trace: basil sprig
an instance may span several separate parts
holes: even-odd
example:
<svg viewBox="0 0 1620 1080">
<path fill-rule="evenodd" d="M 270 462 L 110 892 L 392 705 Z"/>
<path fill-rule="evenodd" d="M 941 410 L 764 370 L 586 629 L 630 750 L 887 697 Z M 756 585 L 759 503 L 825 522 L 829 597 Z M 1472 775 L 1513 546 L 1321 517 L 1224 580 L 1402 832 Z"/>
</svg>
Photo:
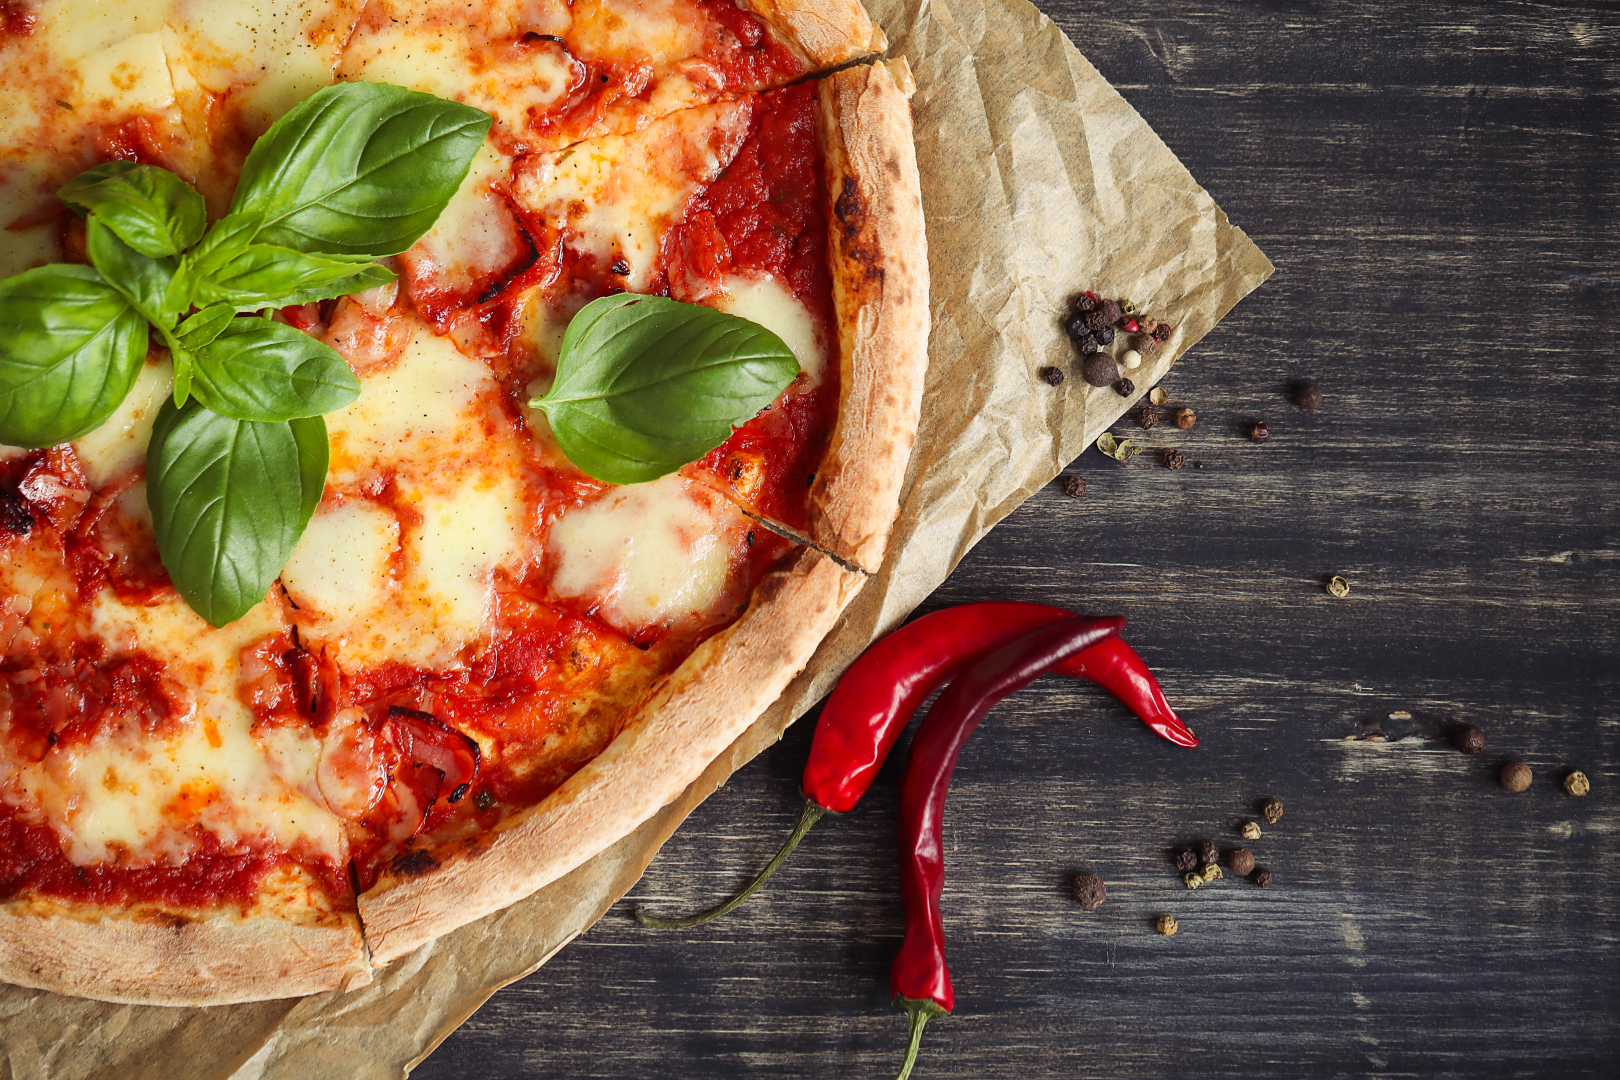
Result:
<svg viewBox="0 0 1620 1080">
<path fill-rule="evenodd" d="M 571 321 L 562 339 L 556 379 L 550 391 L 530 404 L 544 412 L 562 450 L 575 465 L 594 478 L 616 485 L 656 480 L 703 456 L 729 438 L 734 428 L 774 401 L 800 371 L 795 355 L 775 333 L 751 321 L 704 306 L 627 293 L 601 298 L 586 305 Z"/>
<path fill-rule="evenodd" d="M 86 243 L 92 266 L 51 264 L 0 281 L 0 443 L 42 448 L 79 438 L 103 423 L 123 402 L 140 370 L 153 334 L 169 350 L 175 370 L 174 397 L 159 411 L 147 453 L 147 487 L 160 556 L 176 587 L 195 611 L 217 627 L 233 621 L 262 599 L 301 535 L 322 495 L 329 453 L 323 415 L 355 400 L 360 386 L 342 355 L 288 325 L 244 313 L 325 299 L 383 284 L 395 275 L 372 260 L 404 251 L 429 230 L 465 178 L 492 120 L 474 108 L 385 84 L 345 83 L 322 89 L 277 121 L 249 152 L 229 214 L 208 228 L 203 197 L 177 176 L 156 166 L 113 161 L 90 169 L 61 189 L 61 199 L 86 217 Z"/>
</svg>

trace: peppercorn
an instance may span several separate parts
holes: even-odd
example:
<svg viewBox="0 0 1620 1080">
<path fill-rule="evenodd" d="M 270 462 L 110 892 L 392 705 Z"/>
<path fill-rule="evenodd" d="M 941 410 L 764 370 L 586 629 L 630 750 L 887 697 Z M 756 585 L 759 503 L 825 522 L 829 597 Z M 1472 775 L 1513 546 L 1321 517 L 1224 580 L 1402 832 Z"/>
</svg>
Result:
<svg viewBox="0 0 1620 1080">
<path fill-rule="evenodd" d="M 1247 840 L 1256 840 L 1261 838 L 1262 832 L 1257 823 L 1250 821 L 1243 824 L 1240 830 L 1240 835 Z"/>
<path fill-rule="evenodd" d="M 1180 470 L 1185 464 L 1185 455 L 1181 450 L 1171 448 L 1163 451 L 1163 463 L 1166 468 L 1172 470 Z"/>
<path fill-rule="evenodd" d="M 1579 797 L 1587 795 L 1590 790 L 1590 784 L 1588 778 L 1580 771 L 1572 771 L 1564 780 L 1563 787 L 1568 794 Z"/>
<path fill-rule="evenodd" d="M 1155 405 L 1163 406 L 1168 402 L 1168 393 L 1166 389 L 1161 386 L 1155 388 L 1150 392 L 1149 399 Z"/>
<path fill-rule="evenodd" d="M 1112 344 L 1115 337 L 1115 332 L 1112 326 L 1105 325 L 1099 330 L 1093 330 L 1093 336 L 1101 347 L 1106 347 Z"/>
<path fill-rule="evenodd" d="M 1134 371 L 1140 367 L 1142 360 L 1142 356 L 1140 352 L 1134 349 L 1127 349 L 1120 357 L 1120 362 L 1123 368 L 1129 371 Z"/>
<path fill-rule="evenodd" d="M 1263 442 L 1269 440 L 1269 428 L 1267 422 L 1263 420 L 1253 422 L 1249 429 L 1249 439 L 1254 442 Z"/>
<path fill-rule="evenodd" d="M 1096 336 L 1109 325 L 1102 311 L 1094 309 L 1085 313 L 1083 317 L 1086 328 L 1092 336 Z"/>
<path fill-rule="evenodd" d="M 1204 884 L 1204 878 L 1200 872 L 1195 871 L 1185 874 L 1183 880 L 1188 890 L 1195 890 Z"/>
<path fill-rule="evenodd" d="M 1132 348 L 1144 356 L 1153 355 L 1157 350 L 1157 344 L 1149 335 L 1139 335 L 1132 339 Z"/>
<path fill-rule="evenodd" d="M 1131 301 L 1127 299 L 1120 299 L 1118 303 L 1122 316 L 1134 316 L 1138 314 L 1138 307 Z"/>
<path fill-rule="evenodd" d="M 1114 388 L 1118 394 L 1123 397 L 1130 397 L 1135 391 L 1135 387 L 1134 383 L 1131 379 L 1122 377 L 1114 384 Z"/>
<path fill-rule="evenodd" d="M 1450 734 L 1452 743 L 1457 750 L 1466 755 L 1474 755 L 1483 751 L 1486 745 L 1485 734 L 1480 727 L 1470 724 L 1463 724 L 1453 728 Z"/>
<path fill-rule="evenodd" d="M 1104 299 L 1099 303 L 1098 314 L 1103 315 L 1102 322 L 1106 325 L 1111 326 L 1120 321 L 1122 314 L 1121 305 L 1114 299 Z"/>
<path fill-rule="evenodd" d="M 1155 340 L 1161 344 L 1167 342 L 1173 336 L 1175 328 L 1169 323 L 1161 322 L 1152 330 L 1152 335 Z"/>
<path fill-rule="evenodd" d="M 1103 353 L 1097 353 L 1085 358 L 1082 373 L 1087 384 L 1100 387 L 1112 385 L 1120 377 L 1117 365 L 1112 357 Z"/>
<path fill-rule="evenodd" d="M 1213 862 L 1203 867 L 1201 875 L 1204 883 L 1207 884 L 1220 879 L 1224 876 L 1218 864 Z"/>
<path fill-rule="evenodd" d="M 1264 801 L 1261 805 L 1261 813 L 1269 823 L 1275 824 L 1283 815 L 1283 804 L 1279 799 L 1271 798 Z"/>
<path fill-rule="evenodd" d="M 1136 333 L 1139 329 L 1139 324 L 1135 319 L 1126 317 L 1118 321 L 1116 325 L 1119 329 L 1129 333 Z"/>
<path fill-rule="evenodd" d="M 1251 876 L 1251 879 L 1255 885 L 1261 888 L 1268 888 L 1272 885 L 1273 877 L 1272 873 L 1268 868 L 1260 867 L 1255 869 Z"/>
<path fill-rule="evenodd" d="M 1326 584 L 1326 591 L 1335 598 L 1344 598 L 1349 595 L 1350 587 L 1346 579 L 1338 575 L 1333 575 Z"/>
<path fill-rule="evenodd" d="M 1065 380 L 1064 372 L 1060 368 L 1053 366 L 1048 366 L 1040 369 L 1040 376 L 1047 384 L 1055 387 L 1061 385 Z"/>
<path fill-rule="evenodd" d="M 1190 848 L 1184 848 L 1177 852 L 1175 863 L 1178 870 L 1184 872 L 1189 872 L 1197 869 L 1198 863 L 1197 853 Z"/>
<path fill-rule="evenodd" d="M 1159 934 L 1166 936 L 1174 936 L 1178 930 L 1178 920 L 1172 915 L 1165 914 L 1158 917 L 1156 924 L 1156 929 Z"/>
<path fill-rule="evenodd" d="M 1087 490 L 1087 482 L 1083 477 L 1076 475 L 1070 475 L 1063 479 L 1063 490 L 1069 497 L 1078 499 L 1084 496 Z"/>
<path fill-rule="evenodd" d="M 1078 340 L 1083 337 L 1089 336 L 1090 332 L 1087 326 L 1084 313 L 1078 311 L 1071 314 L 1064 320 L 1063 327 L 1065 333 L 1070 339 Z"/>
<path fill-rule="evenodd" d="M 1102 878 L 1096 874 L 1083 873 L 1076 876 L 1073 882 L 1073 890 L 1075 898 L 1083 909 L 1092 910 L 1101 906 L 1106 898 L 1106 887 Z"/>
<path fill-rule="evenodd" d="M 1196 413 L 1190 408 L 1183 407 L 1176 410 L 1172 417 L 1174 423 L 1180 430 L 1189 430 L 1195 425 L 1197 418 Z"/>
<path fill-rule="evenodd" d="M 1235 848 L 1228 854 L 1228 862 L 1235 875 L 1245 876 L 1252 872 L 1255 866 L 1255 860 L 1253 855 L 1247 848 Z"/>
<path fill-rule="evenodd" d="M 1082 293 L 1076 300 L 1074 306 L 1076 311 L 1082 315 L 1098 309 L 1099 303 L 1098 299 L 1092 293 Z"/>
<path fill-rule="evenodd" d="M 1503 787 L 1512 792 L 1522 792 L 1528 789 L 1532 782 L 1533 776 L 1531 769 L 1521 762 L 1511 761 L 1503 767 L 1500 776 L 1500 781 Z"/>
<path fill-rule="evenodd" d="M 1150 337 L 1159 324 L 1158 320 L 1152 318 L 1147 316 L 1139 316 L 1140 333 Z"/>
<path fill-rule="evenodd" d="M 1143 404 L 1137 412 L 1136 416 L 1139 426 L 1144 429 L 1150 429 L 1156 426 L 1158 422 L 1158 414 L 1156 408 L 1150 404 Z"/>
<path fill-rule="evenodd" d="M 1291 388 L 1291 396 L 1294 403 L 1298 408 L 1308 411 L 1316 409 L 1322 404 L 1323 396 L 1320 389 L 1314 380 L 1298 380 Z"/>
<path fill-rule="evenodd" d="M 1100 347 L 1089 331 L 1084 334 L 1072 339 L 1072 344 L 1077 355 L 1083 358 L 1094 354 L 1100 351 Z"/>
<path fill-rule="evenodd" d="M 1202 865 L 1210 865 L 1216 863 L 1219 853 L 1217 846 L 1212 841 L 1204 840 L 1197 845 L 1197 851 Z"/>
</svg>

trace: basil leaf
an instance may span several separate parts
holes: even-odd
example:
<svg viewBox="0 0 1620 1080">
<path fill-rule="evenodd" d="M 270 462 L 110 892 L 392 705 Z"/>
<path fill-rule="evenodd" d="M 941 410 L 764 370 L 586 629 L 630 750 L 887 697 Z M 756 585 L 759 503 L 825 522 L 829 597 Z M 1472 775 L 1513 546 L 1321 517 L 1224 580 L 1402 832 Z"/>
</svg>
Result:
<svg viewBox="0 0 1620 1080">
<path fill-rule="evenodd" d="M 380 256 L 402 253 L 431 227 L 467 174 L 493 119 L 478 109 L 387 84 L 355 82 L 324 87 L 282 117 L 255 143 L 244 164 L 231 211 L 263 214 L 262 241 L 308 251 L 339 252 Z"/>
<path fill-rule="evenodd" d="M 147 492 L 159 554 L 174 584 L 195 612 L 217 628 L 235 620 L 263 599 L 303 532 L 323 493 L 329 453 L 325 423 L 318 417 L 271 423 L 226 418 L 195 404 L 181 408 L 167 401 L 156 418 L 147 455 Z"/>
<path fill-rule="evenodd" d="M 267 307 L 283 307 L 358 292 L 393 280 L 396 274 L 364 255 L 334 255 L 312 254 L 270 244 L 252 243 L 234 250 L 228 259 L 221 256 L 210 258 L 206 272 L 200 266 L 194 293 L 195 300 L 206 304 L 225 303 L 240 311 L 254 311 Z"/>
<path fill-rule="evenodd" d="M 195 189 L 172 173 L 159 167 L 115 160 L 96 166 L 73 179 L 58 194 L 69 206 L 98 215 L 112 231 L 137 252 L 152 258 L 172 256 L 196 243 L 206 227 L 206 210 L 203 198 Z"/>
<path fill-rule="evenodd" d="M 186 253 L 182 266 L 188 267 L 198 276 L 211 275 L 240 255 L 253 242 L 263 225 L 262 215 L 250 213 L 231 213 L 222 218 L 212 226 L 194 248 Z"/>
<path fill-rule="evenodd" d="M 352 402 L 359 395 L 359 383 L 346 360 L 332 348 L 291 326 L 259 317 L 246 317 L 233 320 L 215 340 L 195 351 L 192 393 L 204 406 L 223 415 L 243 420 L 278 421 L 318 415 L 338 409 Z"/>
<path fill-rule="evenodd" d="M 549 394 L 530 403 L 545 412 L 562 450 L 575 465 L 594 478 L 617 485 L 650 481 L 701 457 L 731 436 L 734 425 L 745 422 L 774 400 L 800 371 L 794 355 L 776 334 L 751 321 L 706 307 L 657 297 L 621 294 L 592 301 L 574 317 L 563 337 L 556 380 Z"/>
<path fill-rule="evenodd" d="M 228 304 L 216 304 L 200 310 L 180 324 L 175 335 L 178 344 L 189 350 L 197 350 L 215 340 L 236 316 L 235 308 Z"/>
<path fill-rule="evenodd" d="M 0 443 L 37 449 L 69 441 L 94 429 L 113 413 L 127 395 L 143 364 L 149 337 L 146 322 L 121 293 L 108 285 L 93 268 L 55 263 L 0 280 Z"/>
<path fill-rule="evenodd" d="M 86 240 L 89 257 L 104 279 L 125 295 L 145 319 L 164 329 L 171 329 L 177 320 L 177 311 L 169 306 L 169 293 L 176 268 L 172 259 L 154 258 L 141 253 L 126 243 L 96 211 L 86 221 Z"/>
</svg>

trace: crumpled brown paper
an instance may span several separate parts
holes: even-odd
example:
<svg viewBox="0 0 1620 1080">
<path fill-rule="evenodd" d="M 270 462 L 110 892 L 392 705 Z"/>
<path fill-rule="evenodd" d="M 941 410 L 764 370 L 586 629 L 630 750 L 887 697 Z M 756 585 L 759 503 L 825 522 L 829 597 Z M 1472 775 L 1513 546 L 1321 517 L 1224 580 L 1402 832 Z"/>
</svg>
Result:
<svg viewBox="0 0 1620 1080">
<path fill-rule="evenodd" d="M 1048 363 L 1070 369 L 1072 355 L 1058 325 L 1069 298 L 1082 287 L 1134 299 L 1144 310 L 1178 324 L 1179 335 L 1133 375 L 1140 396 L 1273 269 L 1135 112 L 1049 21 L 1025 0 L 877 0 L 868 4 L 914 72 L 916 137 L 927 221 L 932 281 L 931 365 L 909 488 L 888 562 L 859 596 L 803 675 L 683 796 L 615 846 L 533 897 L 436 941 L 388 968 L 367 988 L 300 999 L 194 1009 L 114 1005 L 0 985 L 0 1079 L 304 1080 L 401 1077 L 500 987 L 538 968 L 626 892 L 687 813 L 814 703 L 867 643 L 918 605 L 987 531 L 1057 473 L 1133 403 L 1074 377 L 1052 389 L 1035 376 Z"/>
</svg>

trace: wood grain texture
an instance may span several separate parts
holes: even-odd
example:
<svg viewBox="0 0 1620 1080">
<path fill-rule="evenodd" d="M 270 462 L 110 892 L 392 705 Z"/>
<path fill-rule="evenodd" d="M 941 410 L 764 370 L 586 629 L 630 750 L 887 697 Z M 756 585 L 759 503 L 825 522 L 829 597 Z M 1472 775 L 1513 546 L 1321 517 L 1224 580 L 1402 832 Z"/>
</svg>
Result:
<svg viewBox="0 0 1620 1080">
<path fill-rule="evenodd" d="M 1006 597 L 1115 611 L 1205 743 L 1185 752 L 1157 740 L 1094 687 L 1046 679 L 993 713 L 963 757 L 951 798 L 945 903 L 959 1008 L 927 1031 L 918 1076 L 1614 1076 L 1619 1053 L 1620 518 L 1620 10 L 1608 3 L 1041 2 L 1279 267 L 1165 384 L 1201 415 L 1194 430 L 1117 428 L 1153 446 L 1183 448 L 1192 465 L 1172 473 L 1146 455 L 1123 467 L 1089 452 L 1072 466 L 1091 486 L 1080 502 L 1051 487 L 1020 509 L 970 555 L 927 606 Z M 780 877 L 741 913 L 704 931 L 656 935 L 631 923 L 626 902 L 539 972 L 497 996 L 417 1070 L 416 1077 L 887 1076 L 899 1062 L 905 1023 L 887 1004 L 887 970 L 901 932 L 893 865 L 896 768 L 891 765 L 854 815 L 819 826 Z M 761 863 L 790 828 L 814 714 L 701 808 L 662 853 L 630 900 L 683 909 L 730 891 Z M 1286 800 L 1286 816 L 1250 846 L 1277 877 L 1268 892 L 1230 879 L 1188 894 L 1168 861 L 1173 845 L 1206 835 L 1227 846 L 1267 794 Z M 1085 913 L 1067 895 L 1068 876 L 1084 866 L 1108 880 L 1108 904 Z M 1460 719 L 1486 727 L 1488 751 L 1465 758 L 1436 737 Z M 1309 415 L 1286 403 L 1288 379 L 1320 378 L 1327 403 Z M 1530 792 L 1507 795 L 1495 775 L 1510 754 L 1536 769 Z M 1578 766 L 1594 785 L 1586 799 L 1566 797 L 1557 782 Z M 1264 416 L 1273 440 L 1250 445 L 1241 427 Z M 1160 911 L 1182 920 L 1173 940 L 1151 932 Z M 1321 589 L 1334 572 L 1353 585 L 1341 602 Z"/>
</svg>

